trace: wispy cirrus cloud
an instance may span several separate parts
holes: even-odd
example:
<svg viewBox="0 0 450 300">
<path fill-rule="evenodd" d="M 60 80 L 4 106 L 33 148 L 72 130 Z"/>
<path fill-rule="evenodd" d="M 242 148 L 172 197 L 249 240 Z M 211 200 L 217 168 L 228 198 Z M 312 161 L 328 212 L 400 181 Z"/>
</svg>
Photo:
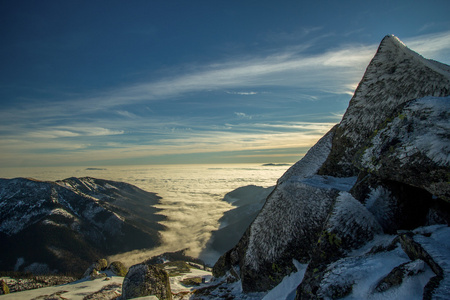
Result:
<svg viewBox="0 0 450 300">
<path fill-rule="evenodd" d="M 407 46 L 413 50 L 419 53 L 425 57 L 440 61 L 446 64 L 450 64 L 450 31 L 443 32 L 423 35 L 405 39 L 404 41 Z"/>
<path fill-rule="evenodd" d="M 124 134 L 124 130 L 113 130 L 105 128 L 99 127 L 75 127 L 61 126 L 59 127 L 54 127 L 44 128 L 40 130 L 34 131 L 30 131 L 26 132 L 26 137 L 37 138 L 46 138 L 51 139 L 69 137 L 94 136 L 102 136 L 119 135 Z"/>
<path fill-rule="evenodd" d="M 257 92 L 252 91 L 248 92 L 232 92 L 228 91 L 225 93 L 235 95 L 245 95 L 243 96 L 252 95 L 256 95 L 259 93 Z"/>
<path fill-rule="evenodd" d="M 234 113 L 238 118 L 243 119 L 252 119 L 252 116 L 245 114 L 247 113 L 240 112 L 236 112 Z"/>
<path fill-rule="evenodd" d="M 377 45 L 349 44 L 314 54 L 304 53 L 304 47 L 281 49 L 265 56 L 239 57 L 212 64 L 200 65 L 188 69 L 184 73 L 168 75 L 158 80 L 143 81 L 113 89 L 106 90 L 93 94 L 70 96 L 59 101 L 30 102 L 25 106 L 11 106 L 0 111 L 1 126 L 0 163 L 6 165 L 19 157 L 35 163 L 97 161 L 195 153 L 212 153 L 224 151 L 253 151 L 310 147 L 342 117 L 342 112 L 329 111 L 317 117 L 323 122 L 292 122 L 293 118 L 301 118 L 288 98 L 284 104 L 291 114 L 289 119 L 282 115 L 277 120 L 255 113 L 250 107 L 268 105 L 260 100 L 266 96 L 272 108 L 282 105 L 276 91 L 262 92 L 274 87 L 279 90 L 307 87 L 308 91 L 303 98 L 320 102 L 319 92 L 333 95 L 352 94 L 366 67 L 376 50 Z M 195 99 L 181 107 L 177 116 L 169 115 L 174 106 L 164 106 L 166 115 L 158 115 L 161 103 L 217 90 L 216 95 L 234 95 L 240 100 L 234 104 L 246 103 L 245 108 L 234 106 L 224 116 L 216 112 L 216 117 L 209 111 L 193 116 L 188 113 L 204 108 L 205 102 L 195 104 Z M 450 31 L 403 40 L 409 47 L 427 57 L 438 58 L 450 52 Z M 219 101 L 211 96 L 212 108 Z M 153 102 L 152 109 L 145 108 Z M 142 104 L 138 110 L 134 104 Z"/>
<path fill-rule="evenodd" d="M 377 45 L 348 44 L 314 55 L 306 54 L 300 51 L 283 49 L 269 56 L 236 58 L 228 61 L 193 68 L 191 72 L 150 82 L 143 82 L 116 90 L 107 95 L 109 105 L 117 105 L 133 101 L 143 101 L 169 98 L 185 93 L 206 91 L 210 90 L 248 87 L 281 86 L 303 86 L 323 90 L 329 93 L 352 93 L 370 60 L 376 51 Z M 450 31 L 437 34 L 425 35 L 404 40 L 408 46 L 428 57 L 439 57 L 444 53 L 448 54 L 450 49 Z M 242 95 L 253 95 L 254 91 L 249 92 L 233 92 Z M 96 99 L 102 100 L 101 96 Z"/>
</svg>

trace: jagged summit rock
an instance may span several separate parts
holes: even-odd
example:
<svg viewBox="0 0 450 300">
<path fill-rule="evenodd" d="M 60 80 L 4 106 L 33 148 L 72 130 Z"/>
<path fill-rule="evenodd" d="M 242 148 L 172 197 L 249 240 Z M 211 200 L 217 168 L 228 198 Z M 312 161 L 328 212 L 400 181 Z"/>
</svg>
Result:
<svg viewBox="0 0 450 300">
<path fill-rule="evenodd" d="M 371 61 L 350 102 L 349 106 L 340 123 L 336 128 L 331 152 L 326 161 L 318 172 L 323 175 L 348 176 L 355 176 L 359 172 L 353 163 L 354 156 L 358 150 L 374 132 L 389 117 L 393 110 L 410 100 L 430 96 L 441 97 L 450 95 L 450 71 L 449 66 L 424 58 L 404 45 L 398 38 L 392 35 L 388 35 L 382 41 L 374 57 Z"/>
<path fill-rule="evenodd" d="M 407 47 L 395 36 L 390 35 L 384 38 L 358 86 L 340 123 L 331 130 L 279 179 L 274 191 L 269 195 L 263 208 L 235 247 L 220 258 L 213 269 L 215 277 L 238 271 L 244 292 L 266 291 L 279 284 L 281 280 L 296 269 L 293 260 L 309 264 L 297 291 L 297 300 L 326 297 L 341 297 L 353 293 L 353 287 L 366 277 L 364 272 L 352 274 L 352 268 L 360 263 L 380 261 L 387 255 L 399 264 L 408 263 L 406 254 L 398 251 L 398 241 L 395 237 L 397 230 L 412 230 L 418 227 L 436 224 L 450 225 L 449 183 L 450 165 L 450 67 L 424 58 Z M 374 242 L 373 251 L 368 249 L 352 256 L 355 250 L 367 244 L 376 236 L 383 236 L 380 242 Z M 374 286 L 383 280 L 382 275 L 377 281 L 364 286 Z M 335 280 L 341 273 L 347 276 L 341 280 Z M 395 268 L 395 263 L 384 275 Z"/>
</svg>

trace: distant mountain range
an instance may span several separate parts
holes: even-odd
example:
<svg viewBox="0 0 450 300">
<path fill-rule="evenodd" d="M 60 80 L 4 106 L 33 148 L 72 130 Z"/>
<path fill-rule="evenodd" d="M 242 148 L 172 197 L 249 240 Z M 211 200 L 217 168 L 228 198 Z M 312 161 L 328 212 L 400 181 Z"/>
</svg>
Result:
<svg viewBox="0 0 450 300">
<path fill-rule="evenodd" d="M 156 194 L 147 192 L 127 183 L 83 177 L 85 178 L 70 178 L 55 182 L 41 181 L 23 178 L 9 179 L 0 179 L 0 270 L 30 271 L 36 273 L 58 272 L 83 273 L 90 264 L 97 259 L 108 255 L 137 249 L 152 248 L 161 244 L 160 232 L 165 227 L 157 222 L 165 219 L 154 206 L 161 199 Z"/>
</svg>

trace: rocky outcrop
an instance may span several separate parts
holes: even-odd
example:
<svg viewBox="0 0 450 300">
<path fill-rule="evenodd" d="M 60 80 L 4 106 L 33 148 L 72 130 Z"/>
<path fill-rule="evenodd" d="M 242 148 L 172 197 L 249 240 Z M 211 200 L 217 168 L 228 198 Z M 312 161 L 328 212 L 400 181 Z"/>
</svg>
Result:
<svg viewBox="0 0 450 300">
<path fill-rule="evenodd" d="M 110 266 L 108 268 L 112 273 L 118 276 L 125 277 L 128 271 L 128 270 L 122 262 L 118 261 L 113 261 L 115 262 L 111 262 Z"/>
<path fill-rule="evenodd" d="M 355 159 L 357 166 L 383 179 L 402 183 L 420 188 L 439 198 L 450 201 L 449 167 L 450 161 L 450 97 L 427 97 L 409 101 L 394 110 L 374 132 L 368 143 L 359 151 L 359 155 Z"/>
<path fill-rule="evenodd" d="M 93 279 L 95 278 L 99 271 L 105 271 L 108 266 L 106 259 L 99 259 L 91 265 L 85 272 L 82 277 L 84 278 L 90 276 L 92 280 Z"/>
<path fill-rule="evenodd" d="M 10 293 L 20 292 L 23 291 L 42 288 L 51 286 L 60 285 L 66 284 L 78 280 L 79 278 L 71 276 L 45 275 L 35 276 L 31 274 L 14 274 L 10 275 L 15 277 L 8 277 L 3 280 L 7 286 Z"/>
<path fill-rule="evenodd" d="M 318 173 L 337 176 L 355 176 L 359 172 L 353 162 L 355 154 L 366 144 L 369 137 L 373 135 L 376 130 L 391 117 L 393 111 L 397 110 L 400 106 L 411 100 L 429 96 L 442 97 L 450 95 L 450 84 L 449 67 L 438 62 L 425 59 L 405 46 L 397 37 L 389 35 L 382 40 L 376 54 L 370 63 L 351 100 L 348 108 L 336 130 L 330 155 L 328 157 Z"/>
<path fill-rule="evenodd" d="M 155 295 L 159 300 L 172 299 L 172 295 L 170 287 L 169 278 L 167 272 L 155 266 L 143 263 L 131 267 L 124 279 L 122 289 L 122 295 L 121 299 L 128 299 L 141 297 Z"/>
<path fill-rule="evenodd" d="M 7 284 L 4 280 L 0 280 L 0 295 L 2 295 L 9 294 L 10 292 L 9 288 Z"/>
<path fill-rule="evenodd" d="M 409 49 L 394 36 L 387 36 L 383 40 L 358 87 L 341 122 L 328 133 L 297 163 L 280 178 L 274 191 L 269 195 L 263 208 L 236 246 L 221 257 L 213 268 L 215 277 L 235 273 L 245 292 L 266 291 L 277 285 L 286 276 L 295 270 L 292 259 L 309 264 L 297 291 L 297 299 L 336 298 L 362 291 L 361 282 L 368 279 L 364 270 L 353 271 L 358 264 L 367 264 L 390 257 L 392 261 L 387 263 L 387 276 L 372 278 L 373 282 L 364 287 L 377 286 L 376 290 L 366 290 L 363 297 L 375 293 L 388 293 L 406 277 L 430 279 L 432 273 L 439 277 L 430 281 L 442 288 L 434 290 L 429 286 L 424 288 L 441 294 L 444 280 L 440 282 L 438 269 L 430 266 L 432 260 L 427 260 L 425 255 L 405 259 L 407 250 L 399 250 L 399 240 L 405 249 L 404 236 L 394 239 L 388 235 L 360 255 L 351 254 L 372 241 L 374 237 L 433 224 L 450 225 L 449 184 L 450 164 L 450 67 L 424 58 Z M 423 261 L 426 267 L 420 269 L 416 259 Z M 382 244 L 388 238 L 390 246 Z"/>
</svg>

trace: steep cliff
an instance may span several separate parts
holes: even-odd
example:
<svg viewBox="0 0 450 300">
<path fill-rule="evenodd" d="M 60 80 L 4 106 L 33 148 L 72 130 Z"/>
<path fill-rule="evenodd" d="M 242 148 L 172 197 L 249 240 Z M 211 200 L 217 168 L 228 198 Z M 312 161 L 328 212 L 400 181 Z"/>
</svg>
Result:
<svg viewBox="0 0 450 300">
<path fill-rule="evenodd" d="M 341 122 L 328 133 L 297 163 L 280 178 L 275 189 L 267 199 L 264 207 L 236 246 L 220 258 L 214 267 L 214 275 L 236 274 L 245 292 L 266 291 L 278 285 L 284 277 L 296 270 L 293 260 L 309 264 L 297 291 L 297 299 L 340 297 L 354 293 L 353 287 L 357 285 L 357 279 L 335 284 L 327 284 L 335 271 L 332 266 L 375 238 L 381 242 L 373 244 L 373 252 L 382 252 L 399 258 L 392 260 L 399 264 L 407 262 L 407 254 L 388 252 L 401 246 L 394 235 L 379 239 L 387 234 L 394 234 L 399 230 L 411 230 L 420 226 L 450 223 L 449 191 L 450 139 L 450 67 L 427 59 L 409 49 L 395 36 L 386 36 L 382 41 L 375 56 L 370 63 L 357 89 Z M 352 258 L 352 263 L 372 254 L 369 249 Z"/>
</svg>

